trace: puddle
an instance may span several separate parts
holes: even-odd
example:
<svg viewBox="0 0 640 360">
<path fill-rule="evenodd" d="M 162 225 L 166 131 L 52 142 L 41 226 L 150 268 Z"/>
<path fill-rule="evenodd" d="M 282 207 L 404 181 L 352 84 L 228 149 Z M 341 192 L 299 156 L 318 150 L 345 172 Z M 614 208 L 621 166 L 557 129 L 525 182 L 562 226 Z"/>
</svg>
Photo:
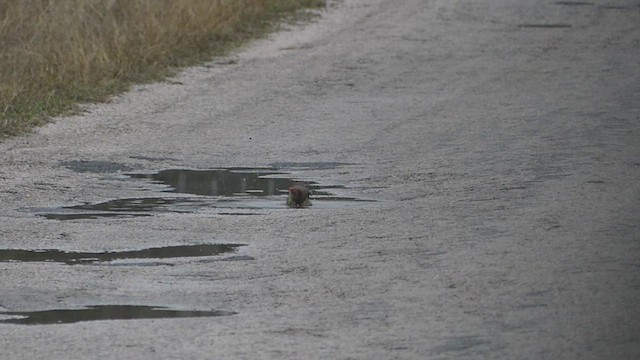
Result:
<svg viewBox="0 0 640 360">
<path fill-rule="evenodd" d="M 135 179 L 145 179 L 154 183 L 167 186 L 166 191 L 178 193 L 215 197 L 214 201 L 203 199 L 196 199 L 190 198 L 191 201 L 209 206 L 224 208 L 284 208 L 288 188 L 299 180 L 286 177 L 286 173 L 274 168 L 251 169 L 243 168 L 232 168 L 230 169 L 196 170 L 177 169 L 173 170 L 164 170 L 154 174 L 126 174 Z M 304 181 L 312 191 L 312 201 L 315 206 L 318 202 L 323 207 L 328 202 L 333 202 L 337 208 L 339 205 L 348 206 L 353 203 L 370 202 L 374 200 L 360 199 L 336 196 L 328 190 L 335 189 L 344 189 L 342 185 L 322 185 L 313 181 Z M 308 166 L 337 166 L 342 163 L 287 163 Z M 186 198 L 174 199 L 175 203 L 184 204 Z"/>
<path fill-rule="evenodd" d="M 80 213 L 74 212 L 66 213 L 66 208 L 61 208 L 60 210 L 56 209 L 49 209 L 53 212 L 39 214 L 37 215 L 42 216 L 48 219 L 63 220 L 95 219 L 109 217 L 134 217 L 153 216 L 150 214 L 132 214 L 110 213 L 102 213 L 86 212 Z"/>
<path fill-rule="evenodd" d="M 106 217 L 129 217 L 150 216 L 156 213 L 168 212 L 177 213 L 206 213 L 218 215 L 257 215 L 259 209 L 284 209 L 288 188 L 299 180 L 286 177 L 286 173 L 274 168 L 230 168 L 226 169 L 198 170 L 180 169 L 165 170 L 151 174 L 129 173 L 125 175 L 136 181 L 144 181 L 163 186 L 162 192 L 171 193 L 188 194 L 193 196 L 134 198 L 116 199 L 98 203 L 55 208 L 35 209 L 36 214 L 50 219 L 67 220 L 96 219 Z M 342 208 L 362 206 L 373 201 L 335 195 L 331 190 L 345 188 L 340 185 L 322 185 L 312 181 L 306 181 L 312 192 L 312 208 Z M 290 166 L 307 167 L 339 166 L 346 165 L 341 163 L 286 163 Z"/>
<path fill-rule="evenodd" d="M 211 256 L 234 251 L 241 244 L 202 244 L 198 245 L 186 245 L 150 248 L 140 250 L 105 252 L 79 252 L 65 251 L 53 249 L 37 250 L 6 249 L 0 250 L 0 262 L 57 262 L 64 263 L 68 265 L 89 264 L 103 262 L 110 262 L 115 260 L 134 259 L 160 259 L 190 257 L 200 257 Z"/>
<path fill-rule="evenodd" d="M 164 170 L 154 174 L 126 174 L 132 178 L 141 179 L 147 179 L 155 183 L 164 184 L 170 188 L 166 191 L 181 193 L 210 196 L 270 196 L 283 194 L 294 181 L 283 177 L 274 177 L 274 175 L 285 175 L 274 169 L 243 169 L 231 169 L 197 170 Z"/>
<path fill-rule="evenodd" d="M 7 319 L 0 319 L 0 323 L 20 324 L 29 325 L 60 324 L 67 324 L 87 321 L 110 320 L 151 319 L 170 318 L 181 318 L 204 317 L 227 316 L 236 314 L 235 312 L 229 311 L 205 311 L 175 310 L 165 307 L 159 307 L 132 305 L 97 305 L 79 309 L 62 309 L 27 312 L 0 312 L 0 316 L 11 316 Z"/>
</svg>

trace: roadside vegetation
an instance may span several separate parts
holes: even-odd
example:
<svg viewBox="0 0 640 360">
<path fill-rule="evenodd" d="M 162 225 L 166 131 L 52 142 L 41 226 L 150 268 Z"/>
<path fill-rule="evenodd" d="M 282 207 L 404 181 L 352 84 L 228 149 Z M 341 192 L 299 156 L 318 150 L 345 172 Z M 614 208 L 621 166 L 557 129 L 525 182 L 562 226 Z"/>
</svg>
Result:
<svg viewBox="0 0 640 360">
<path fill-rule="evenodd" d="M 258 37 L 273 29 L 277 21 L 295 14 L 299 9 L 324 6 L 324 0 L 19 0 L 0 0 L 0 137 L 22 133 L 45 122 L 52 116 L 74 111 L 78 103 L 104 101 L 111 95 L 126 90 L 131 84 L 159 80 L 172 74 L 177 68 L 201 63 L 216 55 L 221 55 L 249 39 Z"/>
</svg>

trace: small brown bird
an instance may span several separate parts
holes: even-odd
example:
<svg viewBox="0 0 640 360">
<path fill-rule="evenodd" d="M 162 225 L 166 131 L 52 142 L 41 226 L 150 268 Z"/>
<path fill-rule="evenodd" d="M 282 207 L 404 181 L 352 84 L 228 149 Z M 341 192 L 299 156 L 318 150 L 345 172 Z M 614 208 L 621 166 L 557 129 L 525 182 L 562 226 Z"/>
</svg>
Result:
<svg viewBox="0 0 640 360">
<path fill-rule="evenodd" d="M 287 199 L 287 205 L 291 207 L 303 207 L 312 205 L 309 198 L 310 191 L 305 185 L 297 184 L 292 186 L 288 188 L 289 193 Z"/>
</svg>

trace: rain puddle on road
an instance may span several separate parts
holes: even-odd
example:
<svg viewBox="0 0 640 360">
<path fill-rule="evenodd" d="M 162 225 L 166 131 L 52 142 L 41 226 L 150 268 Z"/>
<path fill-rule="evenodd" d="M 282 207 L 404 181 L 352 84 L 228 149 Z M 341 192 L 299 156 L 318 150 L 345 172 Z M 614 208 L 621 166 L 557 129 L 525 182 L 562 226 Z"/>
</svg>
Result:
<svg viewBox="0 0 640 360">
<path fill-rule="evenodd" d="M 29 325 L 54 324 L 68 324 L 86 321 L 111 320 L 150 319 L 171 318 L 181 318 L 204 317 L 227 316 L 237 314 L 236 312 L 219 310 L 210 311 L 175 310 L 165 307 L 159 307 L 132 305 L 97 305 L 79 309 L 62 309 L 27 312 L 0 312 L 0 323 L 20 324 Z"/>
<path fill-rule="evenodd" d="M 265 197 L 283 194 L 295 180 L 283 177 L 283 173 L 273 169 L 235 169 L 196 170 L 181 169 L 175 170 L 164 170 L 154 174 L 139 174 L 131 173 L 126 175 L 136 179 L 146 179 L 152 182 L 166 185 L 170 187 L 169 191 L 179 193 L 208 196 L 229 197 L 249 196 L 260 197 Z"/>
<path fill-rule="evenodd" d="M 37 250 L 5 249 L 0 250 L 0 262 L 57 262 L 64 263 L 68 265 L 89 264 L 103 262 L 111 262 L 115 260 L 136 259 L 161 259 L 191 257 L 201 257 L 212 256 L 234 251 L 241 244 L 201 244 L 197 245 L 186 245 L 150 248 L 138 250 L 106 252 L 79 252 L 65 251 L 53 249 Z M 144 265 L 145 263 L 135 263 L 134 265 Z M 155 265 L 158 263 L 147 263 L 146 264 Z"/>
<path fill-rule="evenodd" d="M 103 217 L 127 217 L 150 216 L 154 213 L 168 212 L 177 213 L 190 213 L 205 212 L 220 215 L 256 215 L 256 209 L 284 209 L 288 188 L 299 181 L 286 177 L 286 173 L 274 168 L 231 168 L 226 169 L 199 170 L 179 169 L 164 170 L 153 174 L 133 173 L 125 174 L 131 179 L 164 186 L 162 192 L 194 195 L 196 196 L 133 198 L 116 199 L 93 204 L 86 204 L 57 208 L 37 209 L 36 213 L 49 219 L 65 220 L 92 219 Z M 344 189 L 339 185 L 322 185 L 312 181 L 306 181 L 312 192 L 312 208 L 344 208 L 361 206 L 374 200 L 337 196 L 328 190 L 335 189 Z"/>
</svg>

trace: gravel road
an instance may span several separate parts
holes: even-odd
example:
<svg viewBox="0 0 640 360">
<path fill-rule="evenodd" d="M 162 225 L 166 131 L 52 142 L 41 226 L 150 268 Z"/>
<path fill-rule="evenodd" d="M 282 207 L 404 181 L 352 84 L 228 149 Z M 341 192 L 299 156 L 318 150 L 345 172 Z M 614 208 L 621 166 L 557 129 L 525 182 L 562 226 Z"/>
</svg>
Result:
<svg viewBox="0 0 640 360">
<path fill-rule="evenodd" d="M 9 256 L 0 265 L 0 359 L 414 359 L 435 358 L 548 359 L 638 359 L 640 355 L 640 3 L 636 0 L 576 2 L 513 0 L 346 0 L 335 2 L 313 23 L 295 26 L 254 43 L 227 58 L 188 70 L 167 82 L 138 86 L 107 104 L 89 105 L 85 114 L 56 121 L 28 135 L 0 142 L 0 253 Z M 303 209 L 285 209 L 283 193 L 258 203 L 245 196 L 225 208 L 219 198 L 172 192 L 158 180 L 143 178 L 164 170 L 230 169 L 251 174 L 252 168 L 274 168 L 288 179 L 308 181 L 319 189 L 314 206 Z M 19 261 L 10 249 L 50 249 L 89 253 L 128 251 L 200 244 L 240 244 L 214 256 L 88 262 L 81 264 Z M 163 307 L 193 312 L 191 317 L 98 321 L 32 325 L 10 323 L 16 312 L 103 309 L 116 305 Z M 123 198 L 153 205 L 141 212 L 68 219 L 39 216 L 71 210 L 63 207 L 119 203 Z M 322 191 L 336 198 L 350 201 L 322 201 Z"/>
</svg>

